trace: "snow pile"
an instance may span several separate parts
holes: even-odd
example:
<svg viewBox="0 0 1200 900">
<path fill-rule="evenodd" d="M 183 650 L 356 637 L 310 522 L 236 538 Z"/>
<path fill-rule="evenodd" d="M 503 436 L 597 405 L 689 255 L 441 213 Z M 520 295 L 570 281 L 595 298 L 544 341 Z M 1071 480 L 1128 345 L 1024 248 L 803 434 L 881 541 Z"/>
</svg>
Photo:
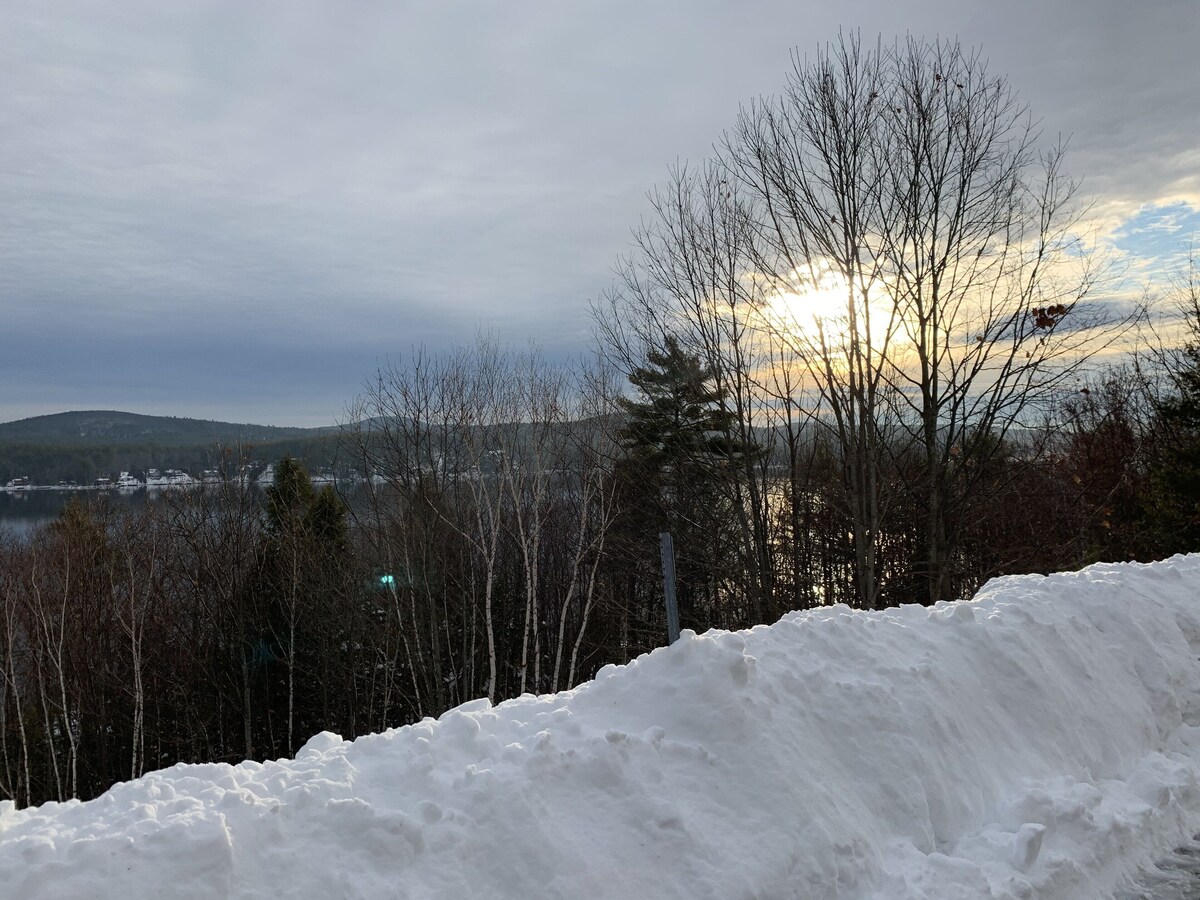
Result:
<svg viewBox="0 0 1200 900">
<path fill-rule="evenodd" d="M 839 607 L 797 614 L 747 632 L 692 635 L 567 693 L 502 703 L 471 702 L 434 720 L 348 743 L 328 733 L 313 738 L 296 759 L 263 764 L 179 766 L 116 787 L 95 801 L 0 811 L 0 896 L 18 898 L 150 897 L 667 898 L 1096 898 L 1110 896 L 1122 878 L 1200 825 L 1200 557 L 1179 557 L 1152 566 L 1102 565 L 1071 574 L 997 579 L 970 602 L 862 614 Z"/>
</svg>

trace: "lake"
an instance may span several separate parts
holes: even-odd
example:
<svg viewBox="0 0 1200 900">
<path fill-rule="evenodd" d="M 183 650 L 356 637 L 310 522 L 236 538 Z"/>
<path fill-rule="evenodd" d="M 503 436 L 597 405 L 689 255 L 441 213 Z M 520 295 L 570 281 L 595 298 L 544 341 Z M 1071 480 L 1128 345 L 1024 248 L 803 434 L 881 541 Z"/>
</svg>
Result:
<svg viewBox="0 0 1200 900">
<path fill-rule="evenodd" d="M 157 489 L 159 488 L 51 490 L 0 491 L 0 530 L 22 537 L 28 536 L 36 527 L 53 522 L 60 514 L 72 497 L 79 497 L 86 501 L 103 499 L 112 506 L 136 511 L 149 503 L 161 502 L 164 497 L 177 496 L 181 490 L 215 490 L 214 486 L 198 487 Z M 367 493 L 360 483 L 338 483 L 338 494 L 354 509 L 360 511 L 367 501 Z M 258 495 L 263 488 L 254 485 L 250 490 Z M 323 485 L 315 483 L 314 488 L 319 490 Z"/>
<path fill-rule="evenodd" d="M 0 528 L 20 536 L 28 535 L 35 527 L 55 521 L 72 497 L 80 497 L 86 500 L 103 497 L 111 504 L 132 509 L 138 508 L 159 498 L 160 491 L 149 491 L 143 488 L 119 490 L 33 490 L 0 492 Z"/>
</svg>

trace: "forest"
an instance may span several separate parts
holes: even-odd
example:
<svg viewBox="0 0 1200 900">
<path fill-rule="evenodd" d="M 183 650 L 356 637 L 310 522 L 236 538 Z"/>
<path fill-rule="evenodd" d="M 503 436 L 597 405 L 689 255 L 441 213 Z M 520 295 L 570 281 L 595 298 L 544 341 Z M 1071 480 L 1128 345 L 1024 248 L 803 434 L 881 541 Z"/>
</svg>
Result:
<svg viewBox="0 0 1200 900">
<path fill-rule="evenodd" d="M 119 472 L 128 471 L 143 477 L 147 469 L 179 468 L 199 476 L 202 471 L 228 468 L 232 461 L 242 460 L 266 463 L 288 454 L 302 459 L 314 469 L 328 469 L 338 464 L 336 435 L 264 441 L 221 440 L 173 445 L 147 441 L 92 442 L 69 445 L 58 442 L 0 441 L 0 484 L 18 477 L 31 477 L 35 484 L 56 485 L 63 482 L 89 486 L 99 477 L 115 478 Z"/>
<path fill-rule="evenodd" d="M 30 537 L 0 543 L 0 796 L 23 804 L 96 796 L 112 784 L 173 763 L 287 757 L 321 729 L 350 737 L 410 723 L 468 700 L 564 690 L 666 642 L 659 533 L 673 534 L 681 627 L 698 631 L 769 623 L 788 610 L 840 603 L 862 610 L 967 597 L 994 575 L 1071 569 L 1096 560 L 1147 560 L 1200 548 L 1200 279 L 1193 265 L 1169 285 L 1145 285 L 1153 304 L 1123 301 L 1113 269 L 1084 234 L 1085 207 L 1063 170 L 1064 148 L 1044 146 L 1026 107 L 982 59 L 952 43 L 913 40 L 882 48 L 849 35 L 813 60 L 798 60 L 781 93 L 746 108 L 703 165 L 677 167 L 659 189 L 610 290 L 594 303 L 595 355 L 567 364 L 484 337 L 451 353 L 415 352 L 380 368 L 337 440 L 337 458 L 364 474 L 367 498 L 350 508 L 332 485 L 315 489 L 301 463 L 285 457 L 262 498 L 233 480 L 217 489 L 177 493 L 133 513 L 81 502 Z"/>
</svg>

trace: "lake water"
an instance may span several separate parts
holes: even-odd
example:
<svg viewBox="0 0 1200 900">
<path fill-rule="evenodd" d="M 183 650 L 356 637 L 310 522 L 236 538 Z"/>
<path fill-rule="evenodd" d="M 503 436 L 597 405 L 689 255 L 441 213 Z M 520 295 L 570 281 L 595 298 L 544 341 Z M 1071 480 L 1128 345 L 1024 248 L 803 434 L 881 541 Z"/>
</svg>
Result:
<svg viewBox="0 0 1200 900">
<path fill-rule="evenodd" d="M 0 529 L 24 538 L 37 527 L 55 521 L 72 497 L 79 497 L 86 501 L 102 499 L 115 507 L 136 510 L 147 504 L 161 502 L 164 497 L 177 496 L 180 490 L 203 490 L 216 488 L 188 488 L 148 489 L 143 487 L 131 489 L 83 490 L 46 490 L 0 491 Z M 353 509 L 359 509 L 365 501 L 365 492 L 360 484 L 339 484 L 338 492 Z M 262 488 L 254 487 L 252 491 L 259 492 Z"/>
<path fill-rule="evenodd" d="M 8 491 L 0 492 L 0 528 L 24 537 L 38 526 L 50 523 L 55 520 L 72 497 L 80 497 L 86 500 L 104 497 L 110 504 L 135 508 L 158 499 L 159 492 L 142 489 L 112 490 L 103 491 L 89 490 L 74 491 L 64 490 L 44 490 Z"/>
</svg>

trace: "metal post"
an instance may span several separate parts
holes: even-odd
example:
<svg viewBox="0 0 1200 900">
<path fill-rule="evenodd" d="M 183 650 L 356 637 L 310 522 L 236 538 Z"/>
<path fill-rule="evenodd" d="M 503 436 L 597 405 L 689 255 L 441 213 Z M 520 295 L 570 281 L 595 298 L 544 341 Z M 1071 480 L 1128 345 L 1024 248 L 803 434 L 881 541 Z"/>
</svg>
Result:
<svg viewBox="0 0 1200 900">
<path fill-rule="evenodd" d="M 664 584 L 667 622 L 668 644 L 674 643 L 679 637 L 680 627 L 676 596 L 675 564 L 672 535 L 668 532 L 663 532 L 659 534 Z"/>
</svg>

